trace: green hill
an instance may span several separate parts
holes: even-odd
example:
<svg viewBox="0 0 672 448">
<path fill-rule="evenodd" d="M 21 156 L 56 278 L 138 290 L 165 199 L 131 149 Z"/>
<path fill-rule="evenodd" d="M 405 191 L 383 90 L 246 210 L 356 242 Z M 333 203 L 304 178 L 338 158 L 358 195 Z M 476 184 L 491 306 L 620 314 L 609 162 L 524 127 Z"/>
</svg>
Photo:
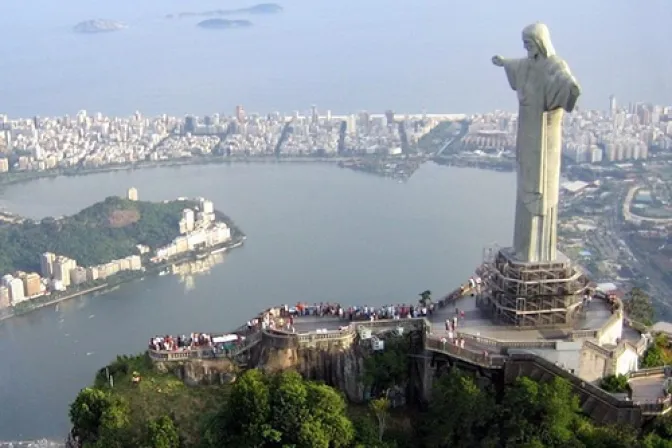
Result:
<svg viewBox="0 0 672 448">
<path fill-rule="evenodd" d="M 173 201 L 162 203 L 157 203 L 142 201 L 131 201 L 117 197 L 108 197 L 103 201 L 95 204 L 74 215 L 58 219 L 46 218 L 39 222 L 28 220 L 20 224 L 11 224 L 0 227 L 0 275 L 18 270 L 31 271 L 40 271 L 40 255 L 44 252 L 52 252 L 75 259 L 79 265 L 88 266 L 107 262 L 111 260 L 125 257 L 134 253 L 136 244 L 143 244 L 155 248 L 166 244 L 179 235 L 179 223 L 183 208 L 194 208 L 198 203 L 191 201 Z"/>
</svg>

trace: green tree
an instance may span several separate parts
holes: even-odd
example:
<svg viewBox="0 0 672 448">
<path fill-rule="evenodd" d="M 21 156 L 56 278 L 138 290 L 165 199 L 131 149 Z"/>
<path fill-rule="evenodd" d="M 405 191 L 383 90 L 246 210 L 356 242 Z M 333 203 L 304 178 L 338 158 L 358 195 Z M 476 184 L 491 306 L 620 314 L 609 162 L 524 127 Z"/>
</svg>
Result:
<svg viewBox="0 0 672 448">
<path fill-rule="evenodd" d="M 500 417 L 501 433 L 502 442 L 508 447 L 527 446 L 536 446 L 566 448 L 580 446 L 579 442 L 576 438 L 575 432 L 580 420 L 579 414 L 580 410 L 578 398 L 572 394 L 570 384 L 561 378 L 555 378 L 552 382 L 545 384 L 538 383 L 528 378 L 523 377 L 517 379 L 515 384 L 506 390 L 503 401 L 503 405 Z"/>
<path fill-rule="evenodd" d="M 450 372 L 440 377 L 434 386 L 428 412 L 424 424 L 424 439 L 428 447 L 449 448 L 491 447 L 496 445 L 496 435 L 492 431 L 495 422 L 494 417 L 495 404 L 492 397 L 480 390 L 471 378 L 453 368 Z"/>
<path fill-rule="evenodd" d="M 78 395 L 75 401 L 71 404 L 69 414 L 72 425 L 71 436 L 77 446 L 85 447 L 102 445 L 102 441 L 111 444 L 107 446 L 113 447 L 122 442 L 122 431 L 129 422 L 128 418 L 129 410 L 127 404 L 122 400 L 105 391 L 91 388 L 84 388 Z"/>
<path fill-rule="evenodd" d="M 246 372 L 236 381 L 228 401 L 207 426 L 204 437 L 209 445 L 213 447 L 228 446 L 237 446 L 243 448 L 263 447 L 267 441 L 279 441 L 280 433 L 272 429 L 269 423 L 271 409 L 270 404 L 270 393 L 266 379 L 261 371 L 254 369 Z"/>
<path fill-rule="evenodd" d="M 303 380 L 301 376 L 295 372 L 284 372 L 268 377 L 258 370 L 249 370 L 234 384 L 230 398 L 219 413 L 211 420 L 204 435 L 207 445 L 214 447 L 260 448 L 265 447 L 326 448 L 343 448 L 349 446 L 354 440 L 355 434 L 353 425 L 346 415 L 346 405 L 342 396 L 331 387 Z"/>
<path fill-rule="evenodd" d="M 641 445 L 637 438 L 637 432 L 632 428 L 626 425 L 616 426 L 596 426 L 584 420 L 579 426 L 578 432 L 578 437 L 586 448 L 635 448 Z"/>
<path fill-rule="evenodd" d="M 370 390 L 371 396 L 380 396 L 384 391 L 396 386 L 404 386 L 408 378 L 408 355 L 410 348 L 410 335 L 388 337 L 385 341 L 385 350 L 375 352 L 364 358 L 364 373 L 363 382 Z"/>
<path fill-rule="evenodd" d="M 632 319 L 645 325 L 652 325 L 653 322 L 654 310 L 651 299 L 641 288 L 633 288 L 626 295 L 623 300 L 625 313 Z"/>
<path fill-rule="evenodd" d="M 180 442 L 178 432 L 171 418 L 166 415 L 155 420 L 150 421 L 147 426 L 147 437 L 146 448 L 180 448 Z"/>
<path fill-rule="evenodd" d="M 600 387 L 604 390 L 611 393 L 620 393 L 627 392 L 629 388 L 628 379 L 625 375 L 610 375 L 605 377 L 601 380 Z"/>
<path fill-rule="evenodd" d="M 424 307 L 428 306 L 432 301 L 431 296 L 431 292 L 430 290 L 426 290 L 419 294 L 421 295 L 420 296 L 419 303 Z"/>
<path fill-rule="evenodd" d="M 657 367 L 672 364 L 672 357 L 670 353 L 669 341 L 666 335 L 661 334 L 656 336 L 656 337 L 651 345 L 644 354 L 642 361 L 642 367 L 646 368 Z"/>
</svg>

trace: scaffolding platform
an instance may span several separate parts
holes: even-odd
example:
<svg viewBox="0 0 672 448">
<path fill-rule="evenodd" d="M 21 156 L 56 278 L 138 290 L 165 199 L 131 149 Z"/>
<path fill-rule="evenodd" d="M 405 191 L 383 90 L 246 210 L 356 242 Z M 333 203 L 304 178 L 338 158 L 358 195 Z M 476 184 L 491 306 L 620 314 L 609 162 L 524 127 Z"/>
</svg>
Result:
<svg viewBox="0 0 672 448">
<path fill-rule="evenodd" d="M 573 265 L 567 257 L 559 253 L 557 261 L 529 262 L 518 260 L 511 248 L 484 251 L 483 278 L 485 285 L 484 292 L 479 298 L 478 303 L 480 308 L 488 313 L 496 323 L 522 328 L 560 328 L 573 326 L 589 284 L 588 279 L 579 268 Z"/>
</svg>

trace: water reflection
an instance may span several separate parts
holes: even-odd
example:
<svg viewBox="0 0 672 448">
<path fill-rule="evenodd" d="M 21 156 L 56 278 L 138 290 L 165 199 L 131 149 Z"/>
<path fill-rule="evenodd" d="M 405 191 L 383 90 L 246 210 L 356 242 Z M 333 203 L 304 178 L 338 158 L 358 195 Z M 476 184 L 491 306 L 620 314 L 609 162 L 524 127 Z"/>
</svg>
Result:
<svg viewBox="0 0 672 448">
<path fill-rule="evenodd" d="M 213 267 L 224 262 L 225 258 L 224 252 L 213 253 L 204 258 L 196 260 L 173 265 L 169 268 L 169 273 L 173 275 L 178 276 L 180 283 L 184 285 L 184 291 L 186 295 L 195 288 L 196 282 L 196 277 L 204 275 L 209 275 Z"/>
</svg>

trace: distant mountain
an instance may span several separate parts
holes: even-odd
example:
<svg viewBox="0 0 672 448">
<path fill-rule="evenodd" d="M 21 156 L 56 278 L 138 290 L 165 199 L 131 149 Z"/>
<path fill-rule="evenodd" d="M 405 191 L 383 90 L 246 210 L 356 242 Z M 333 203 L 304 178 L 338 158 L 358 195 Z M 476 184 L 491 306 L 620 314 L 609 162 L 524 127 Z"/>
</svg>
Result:
<svg viewBox="0 0 672 448">
<path fill-rule="evenodd" d="M 98 19 L 93 20 L 89 20 L 81 22 L 77 24 L 73 27 L 73 31 L 84 34 L 101 33 L 118 31 L 127 28 L 127 25 L 121 22 L 110 20 Z"/>
<path fill-rule="evenodd" d="M 224 29 L 243 28 L 250 27 L 254 24 L 247 20 L 238 20 L 216 19 L 208 19 L 198 23 L 197 26 L 208 29 Z"/>
<path fill-rule="evenodd" d="M 274 3 L 265 3 L 259 4 L 247 8 L 231 9 L 221 9 L 198 12 L 182 12 L 175 15 L 168 15 L 165 17 L 169 19 L 174 18 L 203 17 L 239 15 L 249 14 L 260 15 L 276 14 L 282 12 L 283 10 L 282 6 Z"/>
</svg>

